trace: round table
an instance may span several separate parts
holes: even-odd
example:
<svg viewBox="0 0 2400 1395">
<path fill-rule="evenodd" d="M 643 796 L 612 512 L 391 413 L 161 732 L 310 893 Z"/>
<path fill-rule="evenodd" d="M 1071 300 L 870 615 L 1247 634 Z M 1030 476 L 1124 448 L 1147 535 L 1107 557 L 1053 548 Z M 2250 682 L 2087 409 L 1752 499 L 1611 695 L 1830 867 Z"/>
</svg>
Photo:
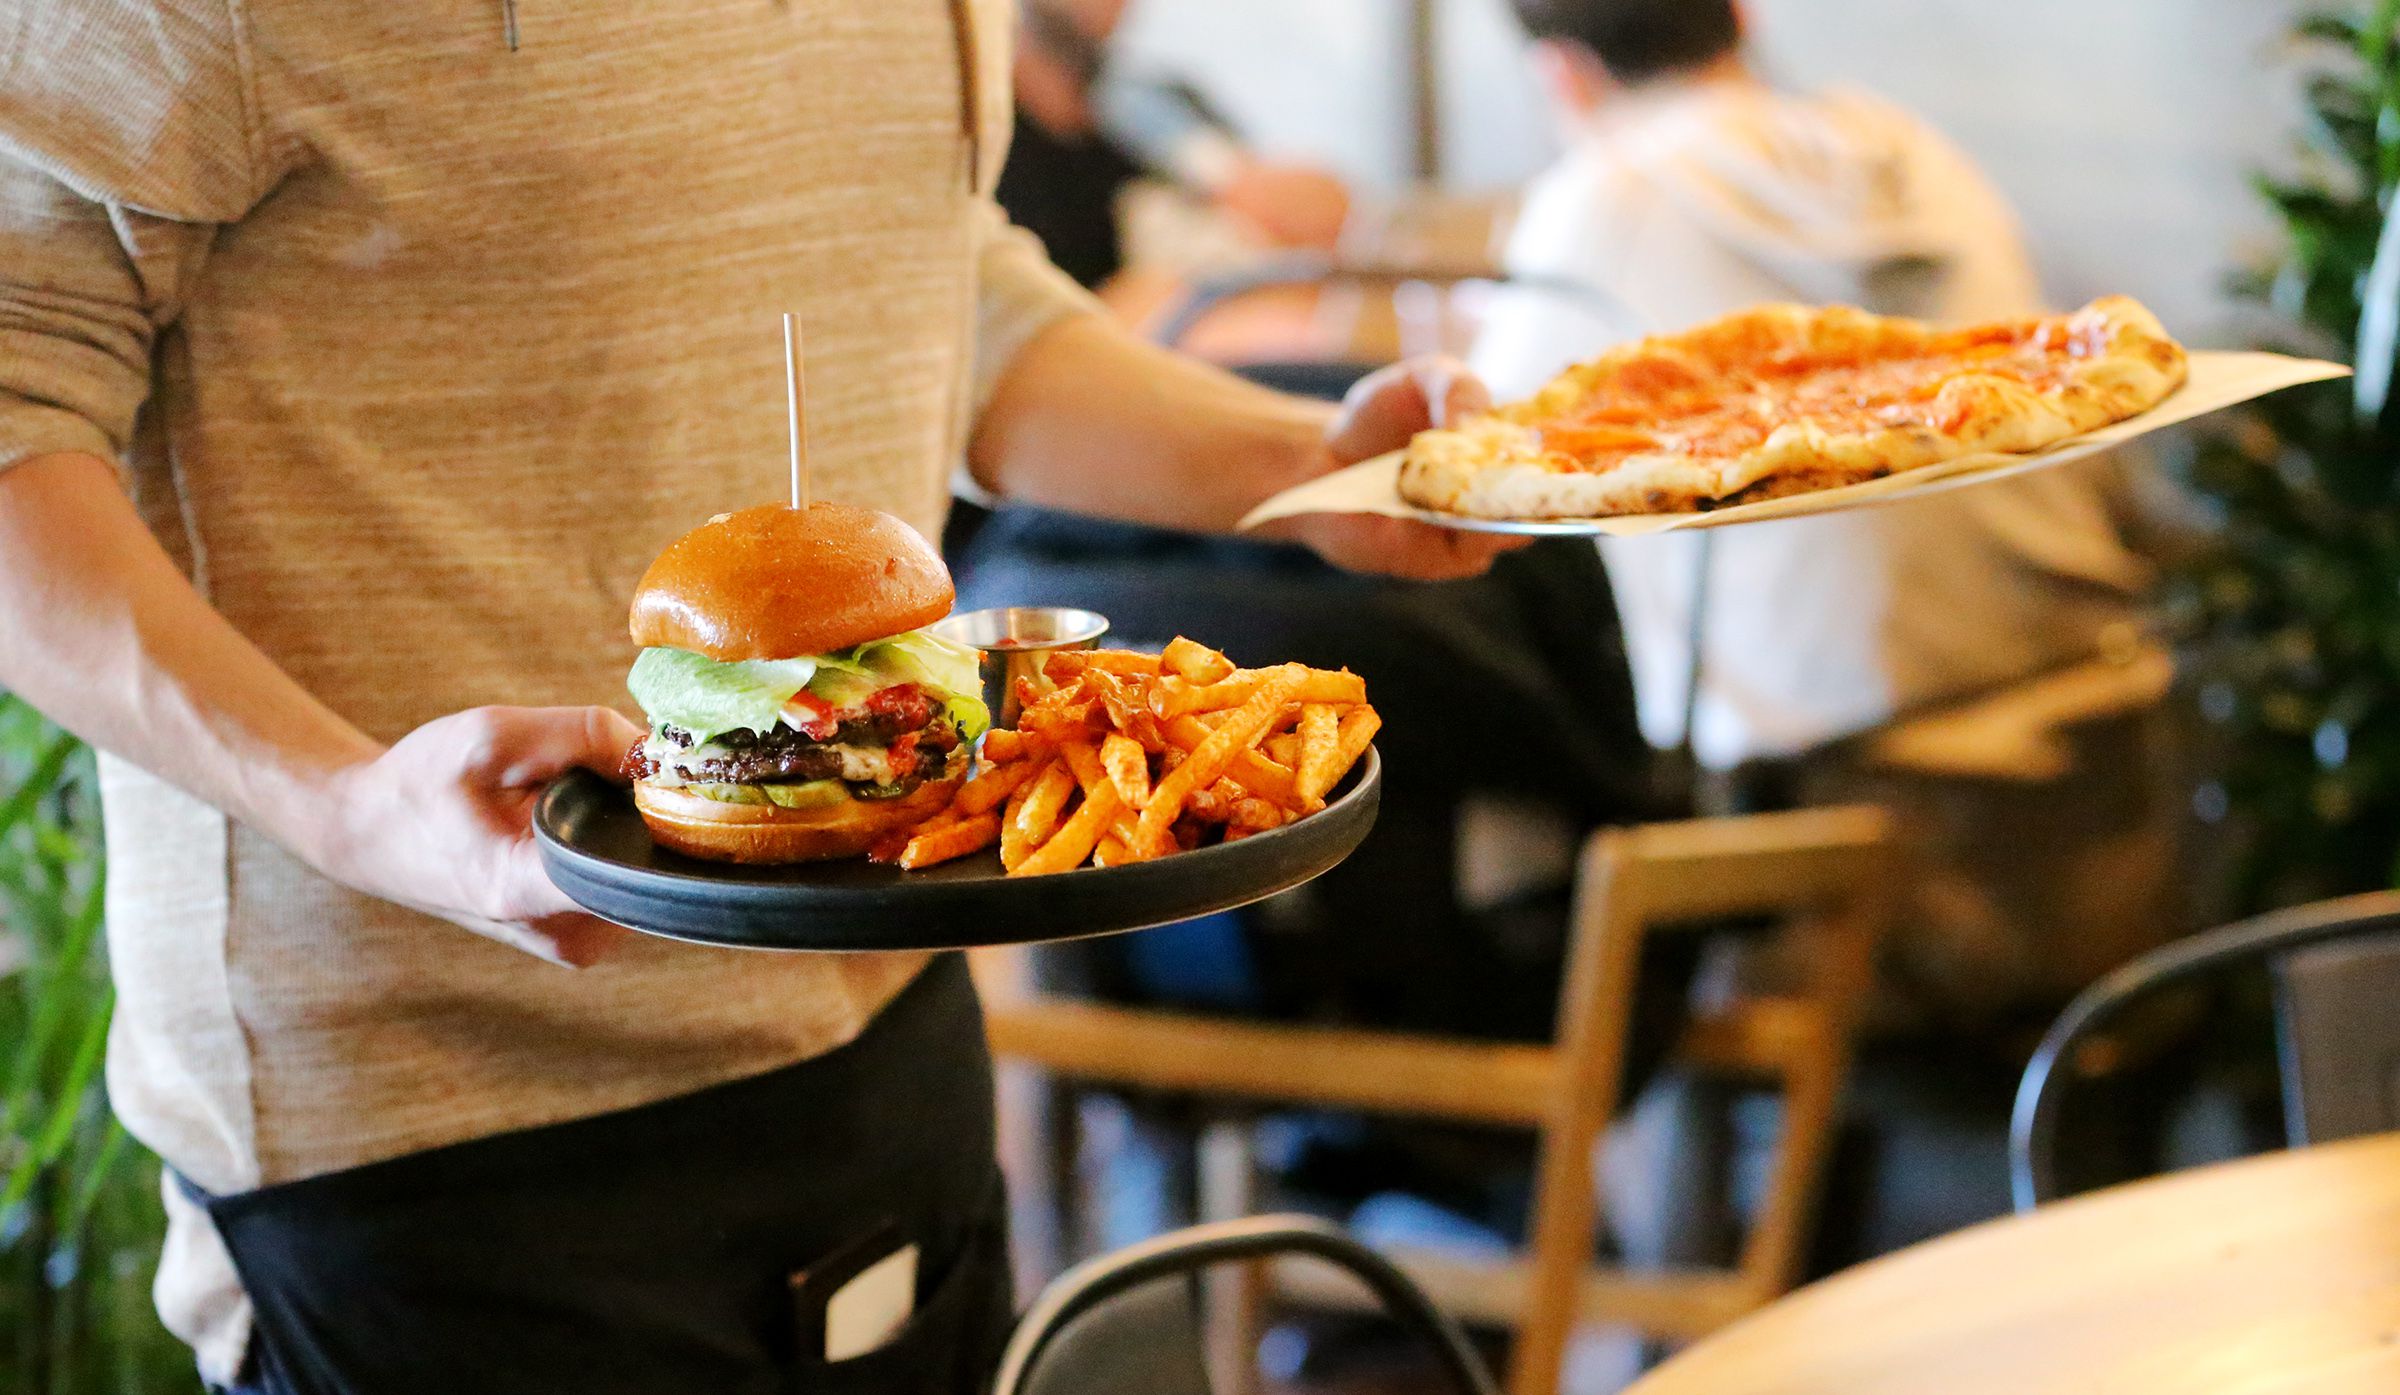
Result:
<svg viewBox="0 0 2400 1395">
<path fill-rule="evenodd" d="M 2212 1395 L 2385 1395 L 2400 1391 L 2400 1133 L 2218 1165 L 2098 1192 L 1901 1251 L 1805 1288 L 1691 1348 L 1632 1387 L 1628 1395 Z"/>
</svg>

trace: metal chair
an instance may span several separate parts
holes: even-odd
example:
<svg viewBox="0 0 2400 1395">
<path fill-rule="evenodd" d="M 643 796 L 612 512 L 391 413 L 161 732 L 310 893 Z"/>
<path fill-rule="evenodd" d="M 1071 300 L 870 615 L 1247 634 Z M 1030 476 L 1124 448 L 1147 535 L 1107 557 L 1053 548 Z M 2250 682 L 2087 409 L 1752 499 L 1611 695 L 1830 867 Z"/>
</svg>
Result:
<svg viewBox="0 0 2400 1395">
<path fill-rule="evenodd" d="M 1569 278 L 1542 274 L 1516 274 L 1479 262 L 1357 261 L 1300 252 L 1194 281 L 1183 296 L 1160 312 L 1148 334 L 1154 342 L 1169 348 L 1182 347 L 1203 322 L 1230 303 L 1264 292 L 1305 288 L 1324 290 L 1346 288 L 1396 301 L 1431 290 L 1475 284 L 1551 297 L 1592 317 L 1600 338 L 1602 326 L 1617 337 L 1649 332 L 1653 327 L 1611 291 Z M 1396 356 L 1428 347 L 1406 343 L 1406 334 L 1394 325 L 1401 342 L 1382 344 L 1370 359 L 1329 358 L 1245 363 L 1234 368 L 1244 376 L 1305 395 L 1339 397 L 1349 384 Z"/>
<path fill-rule="evenodd" d="M 1014 958 L 987 956 L 982 980 L 995 1055 L 1065 1077 L 1219 1099 L 1302 1104 L 1535 1129 L 1542 1145 L 1527 1252 L 1495 1261 L 1402 1251 L 1395 1259 L 1451 1311 L 1517 1328 L 1510 1386 L 1515 1395 L 1551 1395 L 1573 1330 L 1583 1321 L 1610 1322 L 1677 1339 L 1703 1336 L 1779 1297 L 1796 1282 L 1848 1070 L 1852 1032 L 1864 1003 L 1891 882 L 1889 821 L 1874 808 L 1842 808 L 1603 830 L 1586 844 L 1555 1040 L 1545 1044 L 1501 1043 L 1342 1028 L 1271 1024 L 1106 1005 L 1035 992 Z M 1742 995 L 1692 1022 L 1677 1049 L 1678 1059 L 1715 1076 L 1772 1082 L 1785 1100 L 1785 1120 L 1762 1205 L 1733 1268 L 1645 1272 L 1593 1262 L 1597 1213 L 1593 1150 L 1616 1111 L 1642 945 L 1741 915 L 1784 921 L 1808 980 L 1775 994 Z M 1236 1128 L 1226 1149 L 1236 1174 L 1223 1189 L 1237 1208 L 1247 1187 L 1247 1136 Z M 1033 1164 L 1057 1151 L 1035 1139 L 1012 1139 L 1010 1155 Z"/>
<path fill-rule="evenodd" d="M 993 1395 L 1212 1395 L 1201 1310 L 1203 1277 L 1213 1268 L 1305 1255 L 1330 1263 L 1366 1284 L 1388 1314 L 1428 1345 L 1450 1389 L 1462 1395 L 1497 1395 L 1492 1378 L 1459 1327 L 1393 1264 L 1329 1224 L 1306 1216 L 1268 1216 L 1191 1227 L 1083 1264 L 1048 1286 L 1019 1324 L 1003 1358 Z"/>
<path fill-rule="evenodd" d="M 2288 1141 L 2295 1147 L 2400 1128 L 2400 970 L 2400 892 L 2375 892 L 2274 912 L 2176 942 L 2125 965 L 2082 992 L 2049 1030 L 2023 1076 L 2012 1113 L 2011 1191 L 2017 1211 L 2026 1211 L 2058 1195 L 2055 1159 L 2063 1063 L 2091 1031 L 2139 998 L 2239 965 L 2265 962 L 2276 974 L 2275 1013 Z"/>
</svg>

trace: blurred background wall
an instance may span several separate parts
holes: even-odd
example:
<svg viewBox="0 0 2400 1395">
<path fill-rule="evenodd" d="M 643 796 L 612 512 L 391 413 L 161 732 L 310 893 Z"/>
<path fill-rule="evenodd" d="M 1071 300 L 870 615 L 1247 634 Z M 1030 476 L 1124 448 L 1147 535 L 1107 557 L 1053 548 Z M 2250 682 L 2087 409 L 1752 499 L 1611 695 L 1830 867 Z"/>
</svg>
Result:
<svg viewBox="0 0 2400 1395">
<path fill-rule="evenodd" d="M 1780 79 L 1803 86 L 1859 84 L 1914 108 L 1959 141 L 1999 182 L 2024 213 L 2053 298 L 2063 303 L 2117 290 L 2146 299 L 2187 339 L 2229 339 L 2220 278 L 2269 229 L 2245 182 L 2252 171 L 2277 164 L 2298 116 L 2277 38 L 2300 5 L 2283 0 L 1750 0 L 1759 56 Z M 1191 79 L 1265 152 L 1322 162 L 1367 191 L 1396 189 L 1412 178 L 1415 146 L 1410 84 L 1410 0 L 1135 0 L 1121 38 L 1125 60 Z M 1440 182 L 1460 192 L 1506 189 L 1540 169 L 1555 148 L 1505 0 L 1433 0 L 1438 49 Z"/>
</svg>

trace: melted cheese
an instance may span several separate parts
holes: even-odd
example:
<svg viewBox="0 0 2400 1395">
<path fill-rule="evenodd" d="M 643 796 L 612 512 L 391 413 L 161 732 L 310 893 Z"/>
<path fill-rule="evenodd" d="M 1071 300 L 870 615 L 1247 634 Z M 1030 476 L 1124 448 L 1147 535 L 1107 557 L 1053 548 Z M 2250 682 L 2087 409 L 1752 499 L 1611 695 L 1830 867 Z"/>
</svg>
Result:
<svg viewBox="0 0 2400 1395">
<path fill-rule="evenodd" d="M 2063 319 L 2027 320 L 1812 353 L 1756 338 L 1712 345 L 1705 357 L 1710 376 L 1696 380 L 1690 366 L 1661 356 L 1631 359 L 1610 373 L 1577 408 L 1539 429 L 1542 445 L 1594 470 L 1634 457 L 1661 451 L 1698 459 L 1733 459 L 1759 447 L 1781 426 L 1804 421 L 1835 435 L 1860 435 L 1916 425 L 1955 433 L 1958 409 L 1941 401 L 1945 385 L 1964 373 L 1997 376 L 2039 391 L 2060 386 L 2075 360 L 2103 351 L 2105 344 L 2075 335 Z"/>
<path fill-rule="evenodd" d="M 658 772 L 651 782 L 669 787 L 692 783 L 686 767 L 717 758 L 741 754 L 718 743 L 706 743 L 686 748 L 664 741 L 655 732 L 643 743 L 642 752 L 657 764 Z M 838 778 L 856 783 L 887 785 L 895 781 L 888 748 L 843 744 L 823 747 L 840 758 Z"/>
</svg>

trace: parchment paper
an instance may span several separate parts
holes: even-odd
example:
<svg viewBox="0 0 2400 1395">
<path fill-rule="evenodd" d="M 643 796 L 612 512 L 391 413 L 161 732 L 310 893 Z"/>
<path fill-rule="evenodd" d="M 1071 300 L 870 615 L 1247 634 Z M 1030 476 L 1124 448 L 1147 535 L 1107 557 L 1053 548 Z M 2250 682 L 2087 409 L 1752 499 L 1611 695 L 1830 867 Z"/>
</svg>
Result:
<svg viewBox="0 0 2400 1395">
<path fill-rule="evenodd" d="M 1523 522 L 1485 520 L 1415 508 L 1396 492 L 1401 452 L 1383 455 L 1282 492 L 1254 509 L 1239 525 L 1245 529 L 1276 519 L 1310 513 L 1369 513 L 1408 518 L 1471 531 L 1580 536 L 1634 536 L 1678 530 L 1716 528 L 1897 502 L 1971 484 L 2002 479 L 2083 459 L 2146 435 L 2293 386 L 2348 376 L 2352 370 L 2342 365 L 2258 352 L 2195 352 L 2186 385 L 2149 412 L 2030 455 L 1982 454 L 1922 467 L 1865 483 L 1705 512 Z"/>
</svg>

